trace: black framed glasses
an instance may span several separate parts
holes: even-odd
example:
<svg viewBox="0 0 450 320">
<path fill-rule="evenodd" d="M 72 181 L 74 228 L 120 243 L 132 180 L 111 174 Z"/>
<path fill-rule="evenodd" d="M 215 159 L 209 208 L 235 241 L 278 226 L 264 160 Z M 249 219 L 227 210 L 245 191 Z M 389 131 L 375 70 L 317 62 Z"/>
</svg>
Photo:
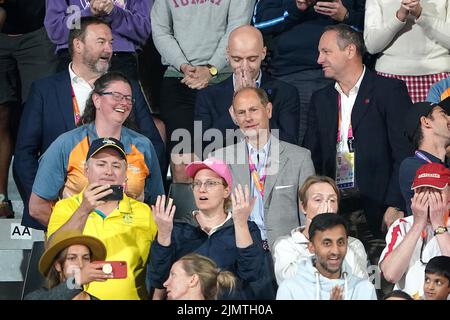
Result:
<svg viewBox="0 0 450 320">
<path fill-rule="evenodd" d="M 102 95 L 108 95 L 112 96 L 113 99 L 118 102 L 122 102 L 125 98 L 125 101 L 126 103 L 131 105 L 132 104 L 135 102 L 135 98 L 134 98 L 130 95 L 125 95 L 121 93 L 113 91 L 109 92 L 101 92 L 97 94 Z"/>
</svg>

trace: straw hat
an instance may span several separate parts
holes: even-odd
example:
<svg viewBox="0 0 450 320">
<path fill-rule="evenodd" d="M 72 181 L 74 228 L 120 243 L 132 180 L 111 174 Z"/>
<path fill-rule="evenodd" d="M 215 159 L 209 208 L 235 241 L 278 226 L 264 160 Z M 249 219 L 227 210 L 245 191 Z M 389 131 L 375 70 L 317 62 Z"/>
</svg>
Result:
<svg viewBox="0 0 450 320">
<path fill-rule="evenodd" d="M 39 263 L 39 269 L 40 273 L 46 276 L 55 259 L 60 252 L 71 245 L 85 245 L 90 249 L 92 261 L 104 260 L 106 256 L 106 248 L 102 242 L 102 241 L 92 236 L 84 235 L 78 230 L 66 230 L 55 233 L 48 243 L 48 247 L 41 257 Z"/>
</svg>

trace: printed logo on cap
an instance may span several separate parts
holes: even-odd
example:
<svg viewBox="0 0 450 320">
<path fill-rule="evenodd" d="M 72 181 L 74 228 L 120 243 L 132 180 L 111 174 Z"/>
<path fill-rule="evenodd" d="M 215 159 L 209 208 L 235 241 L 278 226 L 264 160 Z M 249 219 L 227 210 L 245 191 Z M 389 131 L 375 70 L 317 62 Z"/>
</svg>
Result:
<svg viewBox="0 0 450 320">
<path fill-rule="evenodd" d="M 106 138 L 103 139 L 103 144 L 111 144 L 116 145 L 116 143 L 112 140 L 106 137 Z"/>
</svg>

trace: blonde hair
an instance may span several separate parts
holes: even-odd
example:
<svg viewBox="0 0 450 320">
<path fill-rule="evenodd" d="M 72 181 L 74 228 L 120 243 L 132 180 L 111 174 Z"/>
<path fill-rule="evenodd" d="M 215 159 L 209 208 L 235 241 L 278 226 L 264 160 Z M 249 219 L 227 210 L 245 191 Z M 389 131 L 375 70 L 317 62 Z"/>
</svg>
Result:
<svg viewBox="0 0 450 320">
<path fill-rule="evenodd" d="M 333 189 L 337 195 L 337 201 L 339 205 L 340 199 L 340 193 L 335 182 L 332 178 L 326 176 L 322 176 L 312 175 L 312 176 L 308 177 L 303 184 L 299 190 L 298 195 L 301 202 L 304 207 L 306 208 L 308 199 L 307 198 L 307 192 L 311 186 L 317 183 L 328 183 Z"/>
<path fill-rule="evenodd" d="M 189 253 L 178 260 L 182 262 L 182 266 L 185 272 L 190 276 L 196 274 L 199 278 L 202 294 L 206 300 L 216 300 L 222 289 L 227 289 L 231 292 L 235 288 L 236 278 L 233 273 L 226 271 L 222 271 L 218 268 L 216 263 L 208 257 L 195 253 Z"/>
</svg>

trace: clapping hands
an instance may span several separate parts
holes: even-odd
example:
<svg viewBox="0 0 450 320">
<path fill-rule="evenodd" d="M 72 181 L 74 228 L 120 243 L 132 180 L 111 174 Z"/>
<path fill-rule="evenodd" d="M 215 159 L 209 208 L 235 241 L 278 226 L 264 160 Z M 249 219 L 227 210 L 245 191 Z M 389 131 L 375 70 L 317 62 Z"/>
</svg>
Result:
<svg viewBox="0 0 450 320">
<path fill-rule="evenodd" d="M 90 3 L 90 7 L 91 11 L 94 16 L 99 16 L 106 15 L 110 14 L 114 7 L 114 4 L 113 0 L 91 0 Z"/>
</svg>

